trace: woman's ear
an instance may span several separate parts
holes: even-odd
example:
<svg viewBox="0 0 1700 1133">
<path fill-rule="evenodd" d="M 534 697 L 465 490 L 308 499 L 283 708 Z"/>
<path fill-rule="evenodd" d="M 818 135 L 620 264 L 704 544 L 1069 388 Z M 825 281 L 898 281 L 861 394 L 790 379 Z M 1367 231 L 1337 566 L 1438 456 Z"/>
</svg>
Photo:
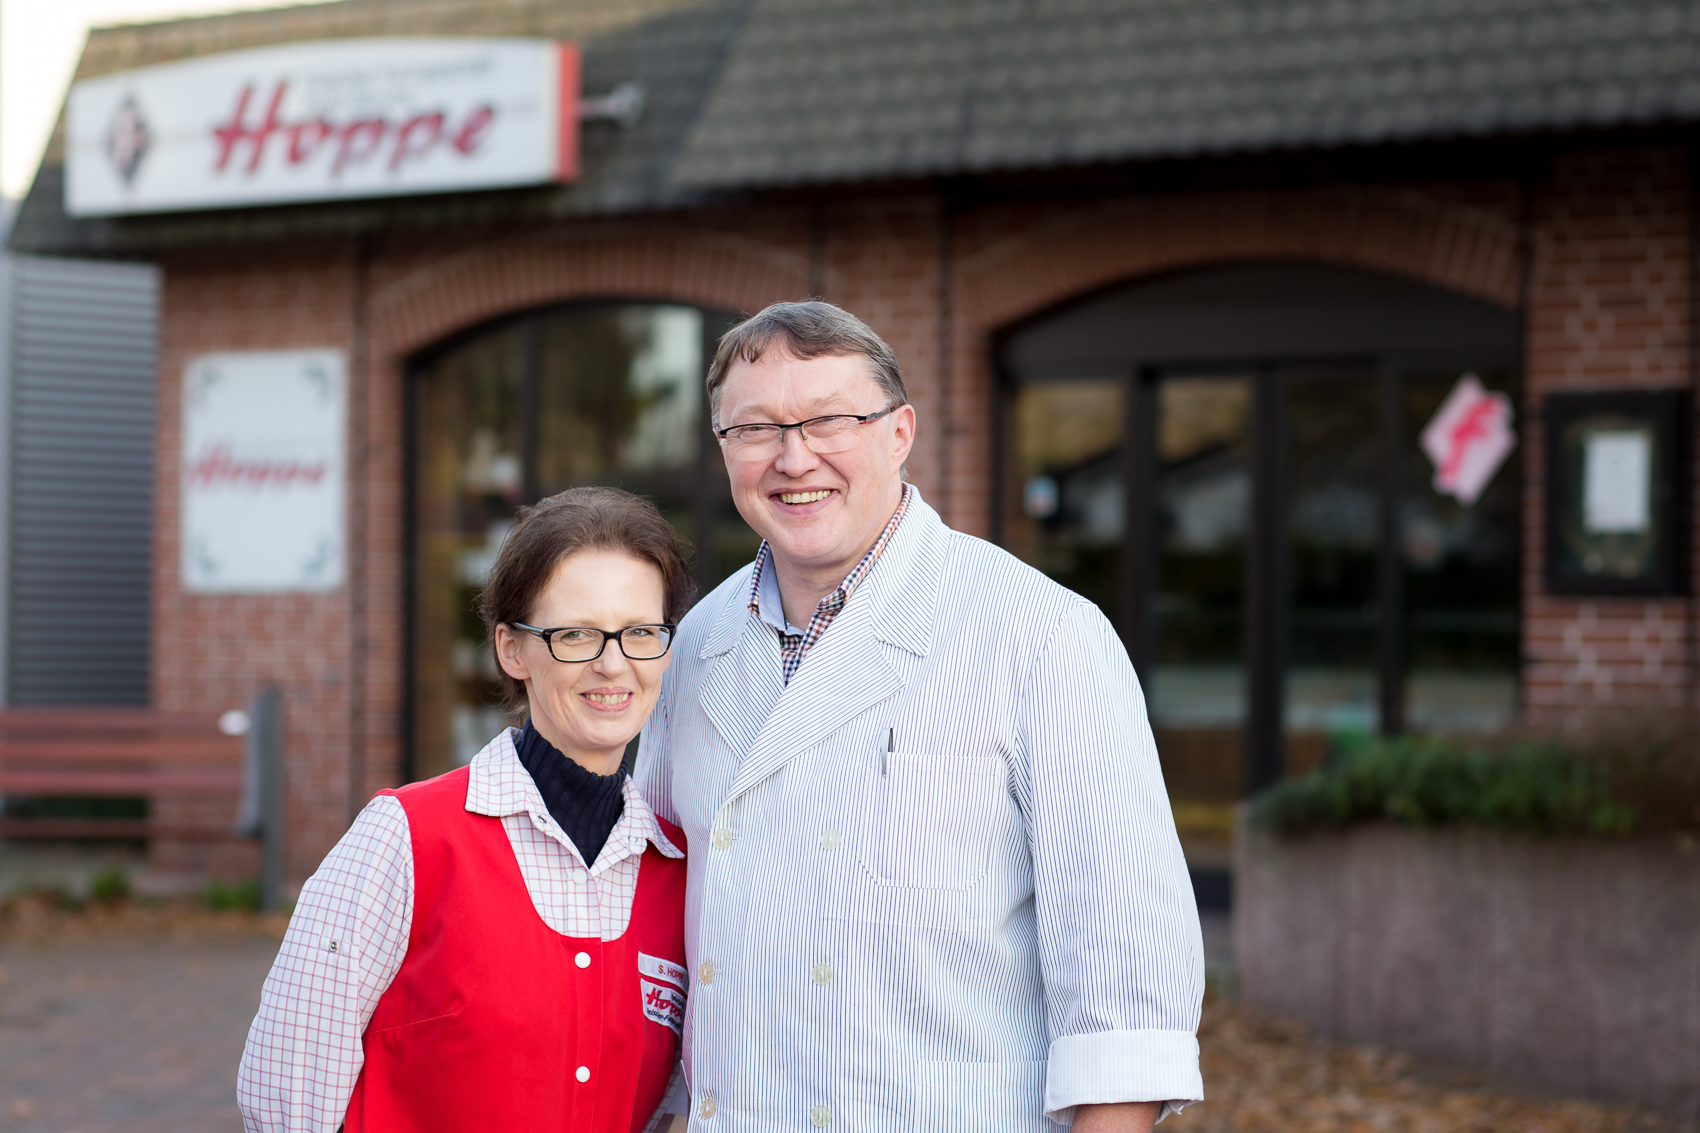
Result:
<svg viewBox="0 0 1700 1133">
<path fill-rule="evenodd" d="M 522 648 L 524 639 L 505 624 L 499 623 L 494 628 L 493 641 L 496 658 L 503 671 L 513 679 L 524 682 L 529 680 L 530 676 Z"/>
</svg>

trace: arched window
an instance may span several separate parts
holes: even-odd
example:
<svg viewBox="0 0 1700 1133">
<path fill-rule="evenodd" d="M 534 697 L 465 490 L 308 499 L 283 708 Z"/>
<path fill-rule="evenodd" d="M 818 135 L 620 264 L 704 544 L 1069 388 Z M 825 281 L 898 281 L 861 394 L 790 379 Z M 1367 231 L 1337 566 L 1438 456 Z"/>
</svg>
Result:
<svg viewBox="0 0 1700 1133">
<path fill-rule="evenodd" d="M 1000 342 L 998 537 L 1007 548 L 1098 603 L 1117 625 L 1141 674 L 1172 794 L 1229 797 L 1318 759 L 1329 736 L 1340 732 L 1489 728 L 1509 723 L 1518 700 L 1522 454 L 1512 451 L 1480 494 L 1467 502 L 1435 489 L 1435 468 L 1418 443 L 1422 431 L 1466 374 L 1519 404 L 1521 323 L 1516 313 L 1411 281 L 1358 269 L 1312 264 L 1256 264 L 1190 271 L 1105 292 L 1013 328 Z"/>
<path fill-rule="evenodd" d="M 518 507 L 574 486 L 610 484 L 650 497 L 698 550 L 699 585 L 711 586 L 754 554 L 758 541 L 737 516 L 709 429 L 702 383 L 708 357 L 731 317 L 678 304 L 590 303 L 529 313 L 440 346 L 416 362 L 410 387 L 412 499 L 409 778 L 424 778 L 465 763 L 507 723 L 497 705 L 497 669 L 473 602 Z"/>
</svg>

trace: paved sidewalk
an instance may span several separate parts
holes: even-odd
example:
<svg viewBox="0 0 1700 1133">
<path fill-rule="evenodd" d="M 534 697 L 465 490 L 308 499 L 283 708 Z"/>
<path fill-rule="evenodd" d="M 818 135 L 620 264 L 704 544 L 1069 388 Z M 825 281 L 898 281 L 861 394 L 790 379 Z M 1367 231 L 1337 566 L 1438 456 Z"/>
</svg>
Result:
<svg viewBox="0 0 1700 1133">
<path fill-rule="evenodd" d="M 0 1131 L 7 1133 L 235 1133 L 243 1128 L 235 1102 L 235 1071 L 265 975 L 277 950 L 277 939 L 253 931 L 190 935 L 102 936 L 88 939 L 0 940 Z"/>
</svg>

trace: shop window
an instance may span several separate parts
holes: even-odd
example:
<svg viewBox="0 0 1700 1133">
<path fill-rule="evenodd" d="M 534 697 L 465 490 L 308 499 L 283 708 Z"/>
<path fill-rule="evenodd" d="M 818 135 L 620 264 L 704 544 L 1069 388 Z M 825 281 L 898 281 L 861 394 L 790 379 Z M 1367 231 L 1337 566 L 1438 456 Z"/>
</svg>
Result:
<svg viewBox="0 0 1700 1133">
<path fill-rule="evenodd" d="M 692 307 L 651 304 L 594 304 L 528 314 L 440 349 L 416 366 L 413 384 L 413 541 L 411 642 L 411 775 L 421 779 L 464 764 L 510 721 L 501 707 L 494 657 L 475 609 L 476 598 L 519 506 L 572 487 L 607 483 L 650 497 L 697 549 L 699 586 L 709 587 L 754 555 L 757 540 L 737 515 L 709 431 L 702 382 L 710 349 L 730 320 Z"/>
<path fill-rule="evenodd" d="M 1513 410 L 1519 403 L 1520 327 L 1515 313 L 1411 281 L 1353 268 L 1277 262 L 1185 272 L 1092 295 L 1012 329 L 998 342 L 1000 473 L 994 483 L 996 536 L 1009 550 L 1101 606 L 1121 633 L 1140 675 L 1170 790 L 1179 806 L 1217 805 L 1324 758 L 1336 738 L 1362 732 L 1489 730 L 1513 723 L 1518 704 L 1522 458 L 1514 440 L 1478 493 L 1440 491 L 1422 433 L 1462 382 Z M 1223 860 L 1226 842 L 1188 846 L 1207 862 Z"/>
</svg>

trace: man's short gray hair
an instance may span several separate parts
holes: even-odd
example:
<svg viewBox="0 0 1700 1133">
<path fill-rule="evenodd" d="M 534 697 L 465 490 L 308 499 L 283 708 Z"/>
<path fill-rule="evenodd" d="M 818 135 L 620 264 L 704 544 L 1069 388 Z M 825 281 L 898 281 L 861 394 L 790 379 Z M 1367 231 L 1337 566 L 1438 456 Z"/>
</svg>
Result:
<svg viewBox="0 0 1700 1133">
<path fill-rule="evenodd" d="M 861 356 L 869 362 L 869 375 L 887 398 L 889 407 L 908 403 L 904 381 L 892 348 L 854 314 L 821 299 L 775 303 L 734 326 L 721 338 L 707 375 L 706 385 L 713 417 L 718 425 L 722 388 L 731 365 L 739 359 L 752 364 L 775 346 L 802 360 L 825 356 Z"/>
</svg>

